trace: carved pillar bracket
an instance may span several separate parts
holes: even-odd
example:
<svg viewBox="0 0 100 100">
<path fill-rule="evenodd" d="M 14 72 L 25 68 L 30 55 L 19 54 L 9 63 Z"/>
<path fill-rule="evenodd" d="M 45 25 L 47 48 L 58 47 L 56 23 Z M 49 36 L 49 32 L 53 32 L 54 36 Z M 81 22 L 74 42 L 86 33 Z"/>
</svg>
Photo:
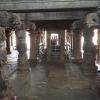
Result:
<svg viewBox="0 0 100 100">
<path fill-rule="evenodd" d="M 84 37 L 84 43 L 83 50 L 84 48 L 83 60 L 84 64 L 83 71 L 85 75 L 96 75 L 96 72 L 97 68 L 95 64 L 96 56 L 96 48 L 93 43 L 92 41 L 93 33 L 93 29 L 95 28 L 90 27 L 92 28 L 90 28 L 86 26 L 85 25 L 84 31 L 84 35 L 83 33 Z"/>
<path fill-rule="evenodd" d="M 27 70 L 25 71 L 29 70 L 28 62 L 27 55 L 27 50 L 25 38 L 26 38 L 26 32 L 24 28 L 23 24 L 19 24 L 17 27 L 16 33 L 17 41 L 17 51 L 19 52 L 18 57 L 18 70 L 23 70 L 21 71 Z"/>
</svg>

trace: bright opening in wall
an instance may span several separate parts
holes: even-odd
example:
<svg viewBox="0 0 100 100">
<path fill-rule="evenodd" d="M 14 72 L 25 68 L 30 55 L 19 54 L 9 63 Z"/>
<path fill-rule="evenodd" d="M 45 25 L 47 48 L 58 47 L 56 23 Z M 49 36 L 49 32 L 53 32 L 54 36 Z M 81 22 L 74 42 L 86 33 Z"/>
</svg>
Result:
<svg viewBox="0 0 100 100">
<path fill-rule="evenodd" d="M 59 45 L 59 34 L 57 33 L 52 33 L 51 36 L 51 40 L 54 45 Z"/>
<path fill-rule="evenodd" d="M 94 35 L 92 39 L 94 45 L 95 45 L 99 44 L 97 43 L 98 39 L 98 29 L 94 29 Z"/>
<path fill-rule="evenodd" d="M 45 34 L 44 36 L 44 40 L 45 50 L 47 47 L 47 31 L 45 29 L 44 34 Z"/>
<path fill-rule="evenodd" d="M 83 55 L 84 51 L 83 49 L 84 41 L 84 36 L 81 36 L 81 49 L 82 57 L 83 59 Z"/>
<path fill-rule="evenodd" d="M 26 40 L 27 50 L 27 54 L 29 60 L 30 48 L 30 35 L 29 34 L 31 33 L 27 32 L 26 33 Z"/>
</svg>

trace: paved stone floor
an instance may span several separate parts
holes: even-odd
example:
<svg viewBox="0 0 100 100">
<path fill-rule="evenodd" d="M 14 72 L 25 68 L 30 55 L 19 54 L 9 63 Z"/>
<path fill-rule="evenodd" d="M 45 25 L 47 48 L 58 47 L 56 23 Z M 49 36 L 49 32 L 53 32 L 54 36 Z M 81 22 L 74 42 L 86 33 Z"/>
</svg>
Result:
<svg viewBox="0 0 100 100">
<path fill-rule="evenodd" d="M 65 66 L 51 65 L 43 65 L 39 64 L 35 66 L 34 65 L 30 72 L 17 72 L 13 74 L 10 78 L 10 83 L 11 83 L 16 95 L 18 100 L 99 100 L 99 99 L 95 94 L 89 87 L 89 83 L 87 79 L 80 74 L 83 74 L 79 72 L 78 66 L 77 66 L 73 64 L 68 64 L 64 67 Z"/>
<path fill-rule="evenodd" d="M 80 65 L 73 64 L 71 63 L 67 63 L 66 65 L 52 64 L 41 64 L 33 65 L 30 72 L 19 72 L 17 71 L 10 75 L 8 79 L 9 79 L 10 85 L 12 86 L 15 96 L 17 96 L 17 100 L 100 100 L 92 89 L 90 88 L 91 80 L 90 80 L 83 75 L 80 69 Z M 15 63 L 17 58 L 16 56 L 14 60 L 14 58 L 12 59 L 10 65 L 14 61 Z M 9 58 L 12 58 L 10 55 Z M 93 79 L 92 82 L 94 81 Z"/>
</svg>

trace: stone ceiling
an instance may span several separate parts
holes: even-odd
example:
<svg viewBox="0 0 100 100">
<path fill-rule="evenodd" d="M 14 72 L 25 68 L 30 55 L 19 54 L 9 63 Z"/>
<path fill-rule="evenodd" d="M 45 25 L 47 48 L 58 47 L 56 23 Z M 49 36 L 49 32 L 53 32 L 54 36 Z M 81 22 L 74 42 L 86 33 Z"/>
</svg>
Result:
<svg viewBox="0 0 100 100">
<path fill-rule="evenodd" d="M 76 20 L 84 18 L 84 17 L 87 13 L 94 12 L 96 11 L 97 7 L 100 7 L 100 0 L 0 0 L 0 10 L 5 10 L 11 12 L 16 13 L 20 16 L 22 20 L 27 20 L 25 19 L 32 21 L 42 21 L 46 20 L 44 21 L 51 20 Z"/>
</svg>

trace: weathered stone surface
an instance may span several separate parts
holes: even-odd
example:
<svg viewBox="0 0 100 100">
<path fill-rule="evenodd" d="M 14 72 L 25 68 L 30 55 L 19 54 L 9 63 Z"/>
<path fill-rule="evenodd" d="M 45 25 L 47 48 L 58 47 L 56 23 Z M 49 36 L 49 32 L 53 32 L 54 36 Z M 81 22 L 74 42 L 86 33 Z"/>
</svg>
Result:
<svg viewBox="0 0 100 100">
<path fill-rule="evenodd" d="M 5 29 L 2 27 L 0 27 L 0 65 L 1 67 L 3 63 L 4 64 L 7 60 L 7 53 L 4 46 L 4 43 L 6 39 L 5 33 Z"/>
<path fill-rule="evenodd" d="M 99 7 L 100 1 L 98 0 L 94 0 L 96 1 L 92 0 L 90 1 L 86 0 L 88 1 L 84 0 L 82 0 L 78 1 L 80 0 L 74 1 L 76 0 L 68 1 L 70 0 L 66 1 L 57 1 L 59 0 L 52 2 L 54 1 L 45 1 L 47 0 L 43 1 L 42 0 L 40 1 L 28 1 L 24 0 L 26 1 L 14 1 L 16 2 L 8 1 L 10 2 L 6 1 L 0 3 L 0 10 L 33 10 L 31 9 L 35 10 L 39 9 L 37 10 L 42 9 L 55 9 L 59 8 L 57 9 L 72 8 L 78 8 L 93 7 Z"/>
</svg>

